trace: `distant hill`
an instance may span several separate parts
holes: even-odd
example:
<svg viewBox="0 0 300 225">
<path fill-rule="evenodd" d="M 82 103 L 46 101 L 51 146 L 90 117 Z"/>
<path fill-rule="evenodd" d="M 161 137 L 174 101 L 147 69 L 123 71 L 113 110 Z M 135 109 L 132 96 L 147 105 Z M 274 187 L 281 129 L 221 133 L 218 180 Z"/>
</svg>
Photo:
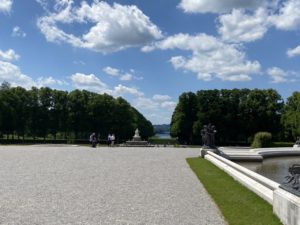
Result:
<svg viewBox="0 0 300 225">
<path fill-rule="evenodd" d="M 170 133 L 170 125 L 168 124 L 162 124 L 158 125 L 153 125 L 154 129 L 154 132 L 157 133 Z"/>
</svg>

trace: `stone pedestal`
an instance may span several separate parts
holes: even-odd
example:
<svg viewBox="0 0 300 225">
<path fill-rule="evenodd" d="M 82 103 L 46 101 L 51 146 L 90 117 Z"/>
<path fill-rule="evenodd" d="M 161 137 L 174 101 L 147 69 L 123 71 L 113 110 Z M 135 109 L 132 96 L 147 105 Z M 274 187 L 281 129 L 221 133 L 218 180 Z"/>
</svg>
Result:
<svg viewBox="0 0 300 225">
<path fill-rule="evenodd" d="M 207 151 L 213 152 L 214 153 L 220 155 L 220 151 L 216 148 L 214 148 L 202 147 L 200 150 L 200 155 L 203 159 L 204 157 L 207 153 Z"/>
<path fill-rule="evenodd" d="M 280 188 L 279 188 L 274 191 L 273 196 L 273 211 L 279 218 L 284 225 L 300 225 L 300 197 L 299 197 Z"/>
<path fill-rule="evenodd" d="M 148 142 L 147 141 L 143 141 L 140 136 L 139 134 L 139 130 L 137 129 L 135 130 L 135 134 L 132 139 L 133 140 L 126 141 L 126 146 L 135 147 L 148 147 L 150 146 Z"/>
</svg>

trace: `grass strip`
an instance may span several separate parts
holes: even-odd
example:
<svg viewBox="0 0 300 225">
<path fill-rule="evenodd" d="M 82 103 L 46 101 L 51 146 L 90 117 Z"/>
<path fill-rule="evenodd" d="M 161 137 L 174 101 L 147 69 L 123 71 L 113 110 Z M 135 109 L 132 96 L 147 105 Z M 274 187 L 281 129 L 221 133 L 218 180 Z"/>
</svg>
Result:
<svg viewBox="0 0 300 225">
<path fill-rule="evenodd" d="M 282 224 L 276 215 L 272 212 L 272 206 L 253 192 L 244 187 L 223 171 L 218 168 L 210 162 L 201 158 L 188 158 L 187 161 L 190 166 L 213 199 L 219 208 L 229 225 L 277 225 Z"/>
</svg>

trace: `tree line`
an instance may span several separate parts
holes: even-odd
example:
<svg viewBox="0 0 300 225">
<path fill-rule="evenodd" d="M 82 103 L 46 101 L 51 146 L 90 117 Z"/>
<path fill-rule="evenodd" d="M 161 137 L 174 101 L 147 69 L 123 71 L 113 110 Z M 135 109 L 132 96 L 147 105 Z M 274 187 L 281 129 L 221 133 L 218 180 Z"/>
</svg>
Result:
<svg viewBox="0 0 300 225">
<path fill-rule="evenodd" d="M 154 134 L 152 124 L 137 110 L 121 97 L 115 98 L 107 94 L 98 94 L 84 90 L 74 90 L 70 92 L 52 89 L 45 87 L 39 88 L 33 87 L 29 90 L 19 87 L 10 87 L 9 83 L 3 82 L 0 88 L 0 137 L 7 136 L 5 137 L 20 138 L 30 137 L 35 138 L 40 137 L 45 138 L 50 136 L 54 139 L 59 138 L 67 139 L 71 138 L 76 139 L 88 139 L 90 132 L 96 132 L 104 140 L 109 133 L 114 133 L 118 141 L 124 141 L 132 138 L 135 129 L 139 128 L 142 139 L 146 139 Z"/>
<path fill-rule="evenodd" d="M 216 126 L 217 132 L 216 136 L 218 144 L 250 144 L 256 132 L 265 131 L 272 133 L 274 140 L 294 141 L 300 134 L 300 92 L 294 92 L 285 102 L 276 90 L 270 89 L 263 90 L 257 89 L 234 89 L 230 90 L 226 89 L 221 90 L 201 90 L 196 93 L 190 92 L 184 93 L 179 97 L 179 101 L 173 113 L 171 121 L 171 136 L 177 137 L 180 143 L 193 144 L 201 144 L 201 130 L 203 126 L 210 123 Z"/>
</svg>

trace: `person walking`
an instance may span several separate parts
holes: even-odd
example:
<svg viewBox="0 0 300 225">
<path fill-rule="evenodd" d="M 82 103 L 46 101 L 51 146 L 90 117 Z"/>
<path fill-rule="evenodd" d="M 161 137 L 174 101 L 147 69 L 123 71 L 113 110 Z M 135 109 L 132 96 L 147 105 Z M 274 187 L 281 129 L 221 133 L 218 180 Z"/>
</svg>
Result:
<svg viewBox="0 0 300 225">
<path fill-rule="evenodd" d="M 111 134 L 108 134 L 107 142 L 108 146 L 111 146 Z"/>
<path fill-rule="evenodd" d="M 111 136 L 111 146 L 114 146 L 115 139 L 115 135 L 113 133 Z"/>
<path fill-rule="evenodd" d="M 91 143 L 93 148 L 96 148 L 97 142 L 97 138 L 95 132 L 93 132 L 90 136 L 90 141 Z"/>
</svg>

